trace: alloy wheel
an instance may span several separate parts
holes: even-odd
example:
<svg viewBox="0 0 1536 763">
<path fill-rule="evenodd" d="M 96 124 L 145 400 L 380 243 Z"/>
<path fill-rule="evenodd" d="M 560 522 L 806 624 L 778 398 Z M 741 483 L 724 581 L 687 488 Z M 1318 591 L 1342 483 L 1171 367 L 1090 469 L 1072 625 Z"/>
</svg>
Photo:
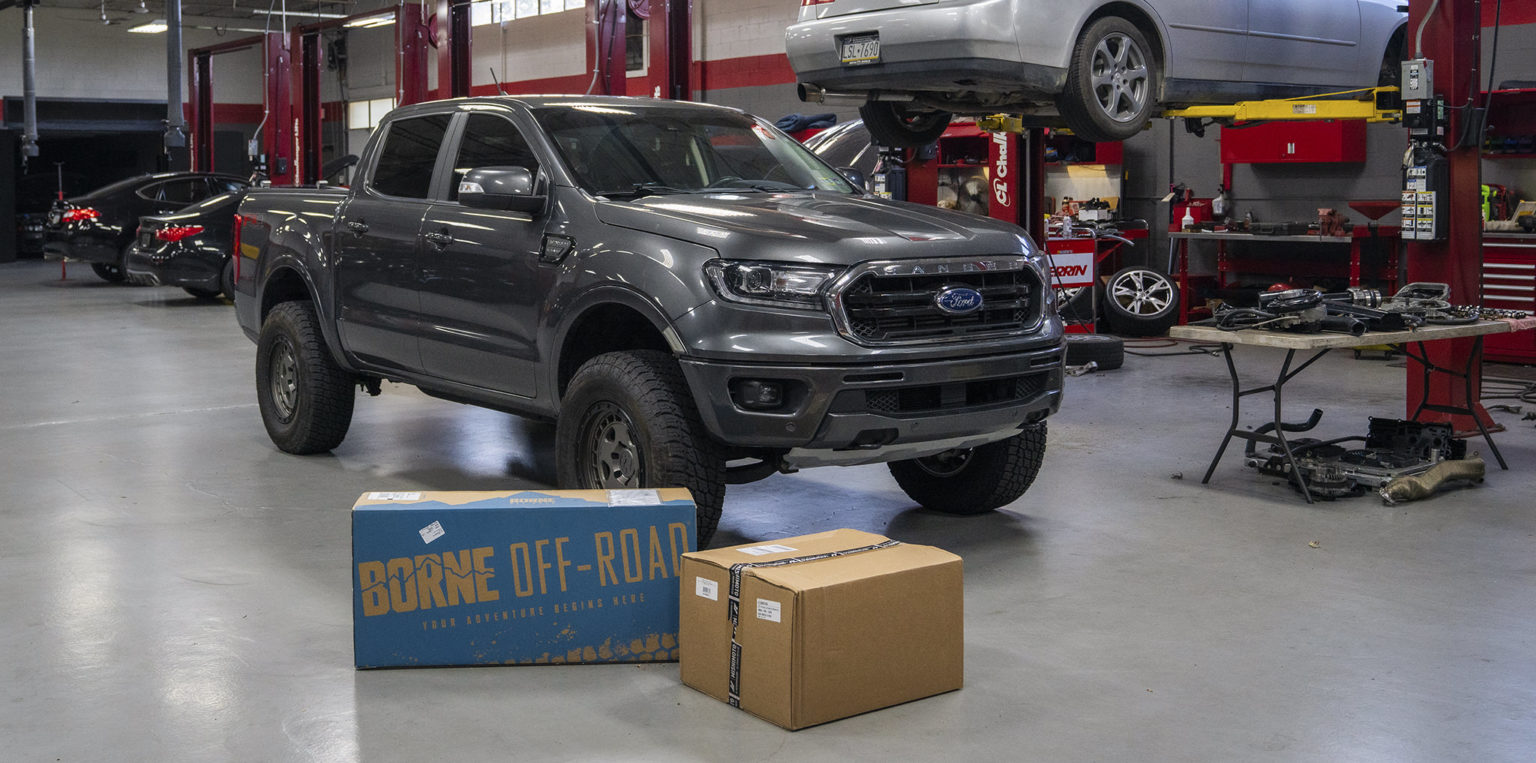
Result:
<svg viewBox="0 0 1536 763">
<path fill-rule="evenodd" d="M 1135 270 L 1121 274 L 1111 281 L 1108 289 L 1109 297 L 1117 303 L 1129 314 L 1149 316 L 1159 314 L 1168 309 L 1172 303 L 1174 292 L 1171 281 L 1155 272 L 1146 270 Z"/>
<path fill-rule="evenodd" d="M 1132 38 L 1125 34 L 1116 32 L 1104 36 L 1094 48 L 1091 70 L 1091 82 L 1097 104 L 1104 114 L 1115 122 L 1125 123 L 1137 120 L 1144 112 L 1150 95 L 1149 76 L 1146 54 Z"/>
<path fill-rule="evenodd" d="M 272 401 L 281 420 L 286 422 L 292 419 L 298 407 L 298 366 L 296 354 L 290 340 L 286 337 L 279 337 L 274 343 L 270 352 L 270 363 L 269 382 Z"/>
<path fill-rule="evenodd" d="M 590 409 L 581 430 L 581 462 L 579 470 L 590 487 L 609 489 L 642 487 L 644 478 L 644 458 L 635 438 L 633 421 L 627 412 L 613 402 L 601 401 Z"/>
</svg>

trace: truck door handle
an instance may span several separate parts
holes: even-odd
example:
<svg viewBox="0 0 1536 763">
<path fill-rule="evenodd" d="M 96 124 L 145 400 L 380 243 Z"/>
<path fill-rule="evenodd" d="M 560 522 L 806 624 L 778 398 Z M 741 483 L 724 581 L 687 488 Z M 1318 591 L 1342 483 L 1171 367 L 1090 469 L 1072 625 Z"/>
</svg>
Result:
<svg viewBox="0 0 1536 763">
<path fill-rule="evenodd" d="M 369 227 L 365 221 L 359 220 L 346 222 L 347 229 L 356 235 L 361 236 L 369 231 Z"/>
<path fill-rule="evenodd" d="M 454 242 L 454 238 L 448 230 L 446 229 L 440 232 L 425 233 L 424 238 L 430 243 L 440 250 L 446 248 Z"/>
</svg>

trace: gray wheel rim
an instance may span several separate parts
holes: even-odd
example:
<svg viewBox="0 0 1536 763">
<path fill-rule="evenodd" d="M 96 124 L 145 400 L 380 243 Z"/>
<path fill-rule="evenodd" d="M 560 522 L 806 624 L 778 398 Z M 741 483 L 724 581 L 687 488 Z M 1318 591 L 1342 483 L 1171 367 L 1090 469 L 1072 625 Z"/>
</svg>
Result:
<svg viewBox="0 0 1536 763">
<path fill-rule="evenodd" d="M 292 345 L 287 337 L 279 337 L 274 343 L 269 356 L 269 381 L 271 398 L 279 418 L 285 422 L 292 419 L 298 405 L 298 362 Z"/>
<path fill-rule="evenodd" d="M 1110 297 L 1128 314 L 1140 316 L 1155 316 L 1170 308 L 1173 298 L 1173 287 L 1171 282 L 1160 274 L 1150 271 L 1132 271 L 1121 275 L 1113 280 L 1109 288 Z"/>
<path fill-rule="evenodd" d="M 1117 32 L 1104 36 L 1094 48 L 1090 67 L 1092 88 L 1098 107 L 1105 116 L 1117 123 L 1129 123 L 1137 120 L 1146 108 L 1149 96 L 1149 69 L 1144 51 L 1129 35 Z"/>
<path fill-rule="evenodd" d="M 916 465 L 925 472 L 936 477 L 952 477 L 963 471 L 970 461 L 974 451 L 970 449 L 958 449 L 915 460 Z"/>
<path fill-rule="evenodd" d="M 644 458 L 634 436 L 634 424 L 628 413 L 614 403 L 603 401 L 589 410 L 582 428 L 580 473 L 584 475 L 588 486 L 596 488 L 637 488 L 644 484 Z"/>
</svg>

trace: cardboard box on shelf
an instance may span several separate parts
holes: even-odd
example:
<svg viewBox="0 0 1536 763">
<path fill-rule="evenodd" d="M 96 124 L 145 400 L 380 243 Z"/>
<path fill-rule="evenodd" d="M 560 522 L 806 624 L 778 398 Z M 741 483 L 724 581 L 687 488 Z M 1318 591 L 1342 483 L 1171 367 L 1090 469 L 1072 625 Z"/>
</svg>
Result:
<svg viewBox="0 0 1536 763">
<path fill-rule="evenodd" d="M 856 530 L 838 530 L 756 544 L 689 553 L 682 560 L 680 613 L 681 676 L 684 684 L 790 730 L 803 728 L 960 688 L 963 681 L 963 571 L 960 557 L 934 547 L 902 543 Z"/>
<path fill-rule="evenodd" d="M 695 507 L 687 489 L 666 490 L 365 493 L 353 508 L 354 653 L 357 668 L 375 667 L 668 661 L 677 659 L 678 581 L 682 556 L 695 544 Z"/>
</svg>

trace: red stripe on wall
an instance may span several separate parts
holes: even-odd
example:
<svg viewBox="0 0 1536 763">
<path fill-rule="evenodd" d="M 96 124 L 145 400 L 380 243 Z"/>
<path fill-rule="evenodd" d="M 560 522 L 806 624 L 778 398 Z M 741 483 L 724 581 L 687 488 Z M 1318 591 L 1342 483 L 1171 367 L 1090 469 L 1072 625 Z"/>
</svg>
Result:
<svg viewBox="0 0 1536 763">
<path fill-rule="evenodd" d="M 792 84 L 796 82 L 796 77 L 784 53 L 698 62 L 698 88 L 702 90 L 712 90 Z"/>
<path fill-rule="evenodd" d="M 1502 0 L 1502 9 L 1500 15 L 1500 26 L 1536 23 L 1536 0 Z M 1481 4 L 1482 16 L 1482 26 L 1489 27 L 1494 24 L 1496 5 L 1495 0 L 1486 0 Z"/>
<path fill-rule="evenodd" d="M 536 79 L 502 83 L 502 88 L 507 95 L 530 94 L 580 94 L 586 92 L 591 81 L 591 74 Z M 471 95 L 477 96 L 498 95 L 498 89 L 495 84 L 471 86 Z"/>
</svg>

